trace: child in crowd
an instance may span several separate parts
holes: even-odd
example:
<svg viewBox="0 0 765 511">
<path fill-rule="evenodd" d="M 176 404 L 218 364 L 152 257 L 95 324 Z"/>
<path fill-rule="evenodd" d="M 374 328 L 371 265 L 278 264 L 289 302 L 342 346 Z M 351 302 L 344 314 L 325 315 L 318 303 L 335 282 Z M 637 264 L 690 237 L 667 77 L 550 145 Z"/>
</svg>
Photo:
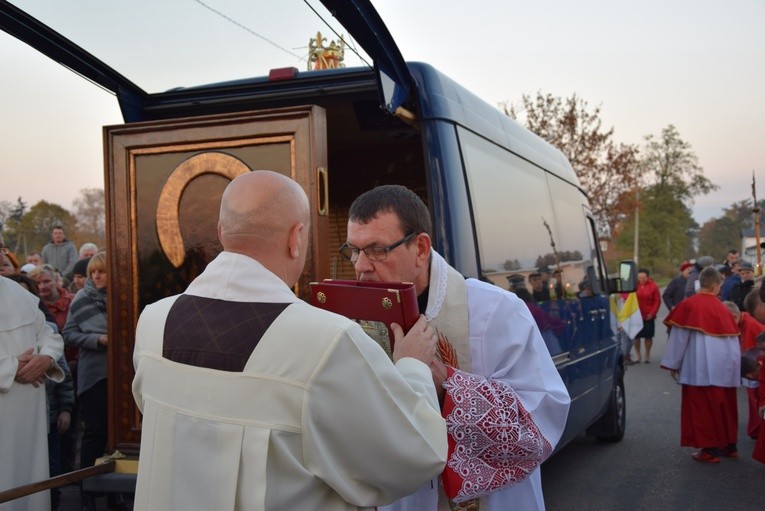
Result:
<svg viewBox="0 0 765 511">
<path fill-rule="evenodd" d="M 722 282 L 722 276 L 713 266 L 703 269 L 699 275 L 700 288 L 698 293 L 682 301 L 670 311 L 664 322 L 670 329 L 666 348 L 661 367 L 670 371 L 673 378 L 682 385 L 681 416 L 681 445 L 701 448 L 693 456 L 694 460 L 707 463 L 719 463 L 721 456 L 738 458 L 737 442 L 738 415 L 736 389 L 740 383 L 740 358 L 739 331 L 731 313 L 717 298 Z"/>
</svg>

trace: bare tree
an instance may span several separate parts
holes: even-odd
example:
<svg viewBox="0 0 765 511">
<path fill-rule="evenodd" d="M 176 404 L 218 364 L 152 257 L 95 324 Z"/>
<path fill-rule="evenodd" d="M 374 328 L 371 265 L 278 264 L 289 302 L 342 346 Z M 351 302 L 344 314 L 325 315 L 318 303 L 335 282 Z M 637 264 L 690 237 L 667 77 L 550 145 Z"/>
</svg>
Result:
<svg viewBox="0 0 765 511">
<path fill-rule="evenodd" d="M 103 247 L 105 242 L 105 206 L 104 193 L 103 189 L 95 188 L 80 189 L 80 197 L 76 198 L 72 203 L 77 221 L 77 230 L 80 238 L 94 243 L 100 247 Z"/>
</svg>

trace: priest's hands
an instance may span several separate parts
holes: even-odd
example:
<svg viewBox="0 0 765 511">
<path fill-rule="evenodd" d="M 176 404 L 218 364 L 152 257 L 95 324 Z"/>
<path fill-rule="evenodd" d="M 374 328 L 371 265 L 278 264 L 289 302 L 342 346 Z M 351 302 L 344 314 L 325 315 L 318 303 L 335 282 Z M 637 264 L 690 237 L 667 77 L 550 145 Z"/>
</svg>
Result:
<svg viewBox="0 0 765 511">
<path fill-rule="evenodd" d="M 46 355 L 36 355 L 33 348 L 30 348 L 17 358 L 19 362 L 15 380 L 20 383 L 31 384 L 35 387 L 45 383 L 45 373 L 53 366 L 53 361 L 51 357 Z"/>
<path fill-rule="evenodd" d="M 430 366 L 435 357 L 438 338 L 435 329 L 428 324 L 424 316 L 421 315 L 419 319 L 405 336 L 401 326 L 395 323 L 391 324 L 391 329 L 393 333 L 395 342 L 394 344 L 393 359 L 394 363 L 402 358 L 411 357 L 421 361 Z"/>
</svg>

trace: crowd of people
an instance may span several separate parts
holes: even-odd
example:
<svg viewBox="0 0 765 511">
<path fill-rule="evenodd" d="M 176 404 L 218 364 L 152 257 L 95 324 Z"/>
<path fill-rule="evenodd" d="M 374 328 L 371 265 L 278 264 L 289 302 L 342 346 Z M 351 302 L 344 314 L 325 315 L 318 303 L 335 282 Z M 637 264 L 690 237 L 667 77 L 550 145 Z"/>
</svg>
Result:
<svg viewBox="0 0 765 511">
<path fill-rule="evenodd" d="M 24 294 L 35 307 L 30 311 L 26 303 L 17 298 L 1 312 L 28 318 L 24 327 L 35 327 L 23 338 L 24 348 L 1 345 L 3 371 L 0 377 L 17 384 L 4 389 L 0 407 L 5 411 L 13 406 L 32 406 L 42 393 L 46 419 L 40 424 L 40 416 L 33 416 L 26 424 L 28 430 L 13 436 L 4 426 L 0 444 L 2 458 L 13 449 L 26 449 L 33 454 L 29 463 L 19 462 L 14 467 L 25 466 L 23 470 L 3 471 L 0 480 L 2 488 L 9 488 L 90 466 L 105 453 L 107 441 L 107 354 L 108 339 L 106 298 L 107 274 L 106 254 L 93 243 L 84 243 L 78 251 L 73 242 L 66 239 L 64 229 L 57 225 L 51 230 L 51 240 L 40 251 L 27 253 L 24 263 L 0 241 L 2 282 L 15 281 Z M 41 492 L 1 505 L 1 509 L 58 509 L 61 491 L 55 488 L 49 492 Z M 43 377 L 30 381 L 19 378 L 27 362 L 28 352 L 36 354 L 49 353 L 53 362 Z M 94 495 L 82 492 L 82 510 L 95 509 Z M 108 496 L 113 509 L 128 508 L 120 494 Z M 48 442 L 40 442 L 40 437 L 29 434 L 39 429 L 44 430 Z M 14 395 L 21 401 L 26 393 L 28 401 L 15 404 L 7 397 Z M 11 295 L 5 284 L 2 300 L 10 300 Z M 56 345 L 56 351 L 45 351 L 39 346 L 42 338 L 46 349 Z M 4 332 L 15 324 L 4 322 L 0 327 Z M 44 466 L 36 459 L 39 454 L 46 460 Z M 11 417 L 9 412 L 2 417 Z"/>
<path fill-rule="evenodd" d="M 633 293 L 617 293 L 611 297 L 612 325 L 621 346 L 625 365 L 650 361 L 656 318 L 662 299 L 669 313 L 663 322 L 668 332 L 667 348 L 660 365 L 682 386 L 681 411 L 681 445 L 700 449 L 691 456 L 699 462 L 719 463 L 723 457 L 735 458 L 739 456 L 737 443 L 738 429 L 737 388 L 742 385 L 746 390 L 748 414 L 745 431 L 750 438 L 757 440 L 752 457 L 765 464 L 765 319 L 765 288 L 755 281 L 753 264 L 740 259 L 737 250 L 731 249 L 724 262 L 717 265 L 711 256 L 703 256 L 695 261 L 685 261 L 678 266 L 678 275 L 669 282 L 662 294 L 646 269 L 638 269 L 638 289 Z M 645 352 L 641 354 L 641 339 Z"/>
<path fill-rule="evenodd" d="M 739 258 L 738 251 L 731 249 L 724 262 L 717 265 L 712 257 L 704 256 L 693 262 L 683 262 L 679 267 L 679 274 L 665 288 L 662 298 L 669 312 L 664 322 L 668 330 L 667 348 L 660 364 L 682 386 L 681 409 L 681 445 L 698 449 L 691 457 L 704 463 L 719 463 L 721 458 L 738 458 L 738 420 L 737 387 L 744 386 L 747 394 L 748 413 L 746 434 L 757 441 L 752 457 L 765 464 L 765 387 L 760 386 L 765 379 L 765 289 L 755 282 L 753 264 Z M 659 290 L 651 290 L 652 298 L 647 299 L 640 283 L 637 296 L 644 319 L 648 310 L 652 312 Z M 651 352 L 646 338 L 646 352 Z"/>
<path fill-rule="evenodd" d="M 432 510 L 448 505 L 490 510 L 544 508 L 539 467 L 560 439 L 571 402 L 528 303 L 533 301 L 480 280 L 464 278 L 431 247 L 429 210 L 414 192 L 399 186 L 380 186 L 359 196 L 350 208 L 346 243 L 340 248 L 362 282 L 412 281 L 422 316 L 408 332 L 392 324 L 393 352 L 387 355 L 357 322 L 312 307 L 297 298 L 292 289 L 303 272 L 309 245 L 310 219 L 307 197 L 298 184 L 283 175 L 262 170 L 235 178 L 223 193 L 218 231 L 224 250 L 184 292 L 145 307 L 136 328 L 134 398 L 144 416 L 135 503 L 137 509 L 216 509 L 228 501 L 226 508 Z M 12 342 L 0 343 L 0 457 L 15 460 L 15 470 L 0 473 L 0 490 L 79 468 L 91 466 L 105 452 L 108 428 L 107 381 L 108 376 L 107 255 L 88 242 L 78 251 L 57 225 L 42 251 L 27 254 L 24 265 L 1 243 L 0 327 Z M 748 435 L 758 440 L 753 457 L 765 464 L 765 391 L 765 290 L 754 282 L 752 266 L 732 252 L 720 267 L 709 256 L 683 264 L 662 295 L 647 269 L 639 269 L 637 291 L 613 296 L 612 305 L 626 363 L 650 362 L 661 299 L 667 306 L 668 345 L 661 364 L 682 386 L 681 445 L 695 447 L 694 459 L 707 464 L 738 456 L 736 390 L 744 381 L 749 406 Z M 57 509 L 55 489 L 12 501 L 1 509 Z M 121 494 L 107 494 L 110 509 L 128 508 Z M 82 510 L 95 509 L 95 495 L 81 492 Z M 529 280 L 543 282 L 550 271 L 540 271 Z M 486 416 L 502 417 L 502 432 Z M 539 286 L 563 297 L 563 288 Z"/>
<path fill-rule="evenodd" d="M 494 511 L 518 504 L 525 509 L 544 509 L 539 466 L 554 449 L 565 427 L 570 398 L 529 309 L 515 294 L 478 280 L 464 278 L 432 248 L 428 208 L 416 194 L 401 186 L 381 186 L 359 197 L 351 207 L 347 243 L 340 252 L 354 264 L 359 281 L 410 281 L 416 284 L 421 317 L 408 332 L 391 325 L 395 346 L 389 356 L 356 322 L 310 306 L 296 297 L 292 288 L 302 274 L 309 249 L 310 216 L 306 194 L 295 182 L 277 173 L 259 170 L 233 179 L 222 196 L 218 234 L 224 249 L 184 293 L 145 307 L 136 328 L 134 397 L 143 415 L 139 467 L 134 504 L 136 509 L 338 509 L 439 510 L 450 501 Z M 6 399 L 35 389 L 36 417 L 27 417 L 49 441 L 41 444 L 30 428 L 0 437 L 0 455 L 28 468 L 0 475 L 0 491 L 77 468 L 91 466 L 107 444 L 107 255 L 88 244 L 78 251 L 57 226 L 48 245 L 27 256 L 24 265 L 3 245 L 3 282 L 20 281 L 13 293 L 27 293 L 30 322 L 22 346 L 4 344 L 0 355 L 2 411 L 21 404 Z M 56 492 L 44 491 L 0 505 L 0 509 L 57 509 Z M 4 320 L 23 305 L 3 290 Z M 82 491 L 82 509 L 95 509 L 95 496 Z M 113 494 L 108 507 L 118 510 L 120 494 Z M 469 403 L 482 402 L 479 415 Z M 493 426 L 501 418 L 501 431 Z"/>
</svg>

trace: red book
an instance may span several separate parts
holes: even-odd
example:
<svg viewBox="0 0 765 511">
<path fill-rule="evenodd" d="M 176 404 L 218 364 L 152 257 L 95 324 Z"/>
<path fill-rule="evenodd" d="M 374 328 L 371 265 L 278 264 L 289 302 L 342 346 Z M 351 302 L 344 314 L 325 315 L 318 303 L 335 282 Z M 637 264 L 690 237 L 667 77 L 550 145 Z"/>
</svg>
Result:
<svg viewBox="0 0 765 511">
<path fill-rule="evenodd" d="M 321 282 L 309 283 L 311 292 L 309 301 L 312 305 L 347 317 L 361 322 L 366 332 L 378 341 L 390 355 L 393 349 L 393 337 L 390 327 L 391 323 L 397 323 L 402 327 L 405 333 L 415 324 L 419 317 L 419 310 L 415 286 L 411 283 L 389 282 L 366 282 L 350 280 L 339 280 L 327 279 Z M 376 322 L 384 324 L 388 332 L 390 347 L 379 336 L 373 335 L 374 326 L 365 325 L 364 322 Z"/>
</svg>

